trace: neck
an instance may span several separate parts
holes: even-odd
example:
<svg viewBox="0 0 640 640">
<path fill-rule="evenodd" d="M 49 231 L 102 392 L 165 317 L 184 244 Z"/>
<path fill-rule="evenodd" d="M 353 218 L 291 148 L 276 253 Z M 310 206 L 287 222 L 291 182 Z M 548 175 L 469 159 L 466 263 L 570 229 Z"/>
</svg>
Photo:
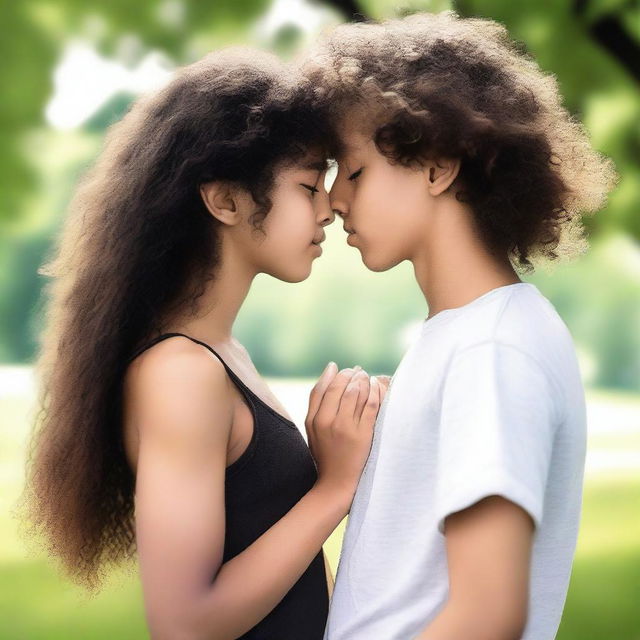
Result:
<svg viewBox="0 0 640 640">
<path fill-rule="evenodd" d="M 521 281 L 511 264 L 507 255 L 497 255 L 489 250 L 477 230 L 471 210 L 465 205 L 454 200 L 447 200 L 435 214 L 428 238 L 420 244 L 420 248 L 412 260 L 416 277 L 429 309 L 429 318 L 443 310 L 462 306 L 495 288 Z"/>
<path fill-rule="evenodd" d="M 180 315 L 166 323 L 166 331 L 184 333 L 209 344 L 225 345 L 233 342 L 232 331 L 238 313 L 248 293 L 254 278 L 259 271 L 251 264 L 223 238 L 220 262 L 214 278 L 206 283 L 205 291 L 198 300 L 198 311 L 196 315 Z"/>
</svg>

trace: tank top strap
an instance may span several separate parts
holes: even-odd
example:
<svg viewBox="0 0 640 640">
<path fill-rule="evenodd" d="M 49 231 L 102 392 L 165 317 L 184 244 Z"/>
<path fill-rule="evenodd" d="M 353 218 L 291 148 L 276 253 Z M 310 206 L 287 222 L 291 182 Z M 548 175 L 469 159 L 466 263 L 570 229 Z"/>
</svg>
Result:
<svg viewBox="0 0 640 640">
<path fill-rule="evenodd" d="M 246 392 L 253 396 L 253 392 L 249 389 L 236 373 L 230 368 L 224 360 L 209 344 L 187 335 L 179 332 L 169 332 L 157 336 L 147 343 L 135 351 L 133 355 L 128 360 L 132 360 L 149 348 L 167 338 L 177 336 L 181 336 L 186 338 L 205 347 L 218 358 L 233 381 L 238 385 Z"/>
<path fill-rule="evenodd" d="M 169 332 L 157 336 L 146 344 L 136 350 L 129 360 L 130 361 L 152 346 L 167 338 L 175 336 L 181 336 L 205 347 L 219 359 L 232 381 L 240 390 L 244 396 L 249 402 L 254 411 L 263 408 L 280 420 L 297 429 L 298 428 L 295 423 L 275 410 L 245 384 L 239 376 L 231 369 L 220 355 L 208 344 L 195 338 L 179 332 Z"/>
</svg>

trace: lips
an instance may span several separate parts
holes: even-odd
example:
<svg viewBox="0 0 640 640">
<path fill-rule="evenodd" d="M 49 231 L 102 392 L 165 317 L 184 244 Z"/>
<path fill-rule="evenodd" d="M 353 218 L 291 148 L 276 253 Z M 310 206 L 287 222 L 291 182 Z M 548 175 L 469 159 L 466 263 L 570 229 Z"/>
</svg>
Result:
<svg viewBox="0 0 640 640">
<path fill-rule="evenodd" d="M 326 236 L 323 232 L 323 235 L 318 238 L 316 238 L 310 243 L 319 246 L 326 238 Z"/>
<path fill-rule="evenodd" d="M 348 234 L 346 240 L 347 244 L 351 246 L 352 244 L 355 239 L 356 231 L 350 228 L 345 225 L 346 226 L 343 226 L 344 231 Z"/>
</svg>

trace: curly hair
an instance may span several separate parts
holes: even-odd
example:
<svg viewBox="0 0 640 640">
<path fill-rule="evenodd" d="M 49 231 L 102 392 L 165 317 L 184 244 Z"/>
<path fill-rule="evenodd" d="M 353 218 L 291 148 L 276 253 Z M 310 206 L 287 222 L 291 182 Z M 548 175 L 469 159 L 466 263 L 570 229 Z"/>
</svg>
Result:
<svg viewBox="0 0 640 640">
<path fill-rule="evenodd" d="M 436 14 L 420 13 L 388 21 L 344 24 L 324 34 L 315 47 L 300 63 L 305 77 L 310 78 L 318 104 L 327 104 L 333 119 L 332 156 L 340 156 L 339 125 L 353 126 L 374 141 L 378 150 L 392 162 L 411 167 L 439 157 L 461 158 L 459 176 L 451 186 L 458 201 L 468 203 L 486 244 L 493 250 L 507 253 L 514 266 L 525 271 L 533 270 L 532 260 L 575 257 L 588 248 L 580 215 L 601 209 L 618 178 L 612 161 L 591 148 L 586 128 L 562 106 L 555 76 L 542 72 L 520 42 L 511 40 L 505 26 L 495 21 L 477 18 L 460 18 L 453 10 Z"/>
<path fill-rule="evenodd" d="M 39 383 L 37 412 L 29 445 L 26 483 L 17 509 L 28 534 L 43 534 L 49 554 L 59 559 L 67 576 L 93 593 L 101 585 L 105 566 L 133 558 L 136 543 L 133 516 L 135 480 L 126 460 L 122 438 L 122 384 L 128 358 L 142 341 L 161 329 L 163 319 L 184 306 L 195 313 L 206 282 L 215 277 L 220 260 L 220 223 L 208 212 L 198 190 L 201 183 L 218 179 L 230 181 L 248 190 L 257 205 L 250 222 L 259 233 L 272 204 L 270 198 L 276 171 L 312 154 L 326 157 L 324 119 L 309 103 L 310 91 L 296 70 L 268 52 L 232 46 L 179 69 L 169 83 L 159 91 L 139 97 L 122 119 L 109 128 L 101 154 L 77 185 L 52 258 L 39 271 L 53 279 L 45 289 L 48 299 L 36 368 Z"/>
</svg>

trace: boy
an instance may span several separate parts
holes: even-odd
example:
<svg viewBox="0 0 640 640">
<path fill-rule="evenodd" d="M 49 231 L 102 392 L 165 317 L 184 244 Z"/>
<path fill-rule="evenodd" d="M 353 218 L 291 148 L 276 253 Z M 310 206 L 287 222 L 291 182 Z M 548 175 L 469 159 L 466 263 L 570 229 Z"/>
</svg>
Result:
<svg viewBox="0 0 640 640">
<path fill-rule="evenodd" d="M 546 75 L 509 38 L 503 26 L 488 20 L 458 18 L 452 11 L 375 23 L 342 25 L 327 35 L 303 67 L 323 109 L 327 107 L 335 123 L 338 172 L 330 194 L 333 209 L 343 218 L 349 244 L 358 249 L 367 268 L 381 272 L 410 259 L 430 313 L 396 371 L 377 420 L 372 447 L 351 508 L 324 640 L 514 640 L 550 640 L 556 636 L 567 591 L 580 518 L 586 432 L 584 394 L 571 336 L 552 305 L 533 284 L 520 281 L 517 271 L 531 271 L 534 261 L 569 256 L 586 248 L 578 215 L 600 209 L 616 178 L 612 163 L 591 149 L 586 132 L 561 106 L 554 77 Z"/>
</svg>

